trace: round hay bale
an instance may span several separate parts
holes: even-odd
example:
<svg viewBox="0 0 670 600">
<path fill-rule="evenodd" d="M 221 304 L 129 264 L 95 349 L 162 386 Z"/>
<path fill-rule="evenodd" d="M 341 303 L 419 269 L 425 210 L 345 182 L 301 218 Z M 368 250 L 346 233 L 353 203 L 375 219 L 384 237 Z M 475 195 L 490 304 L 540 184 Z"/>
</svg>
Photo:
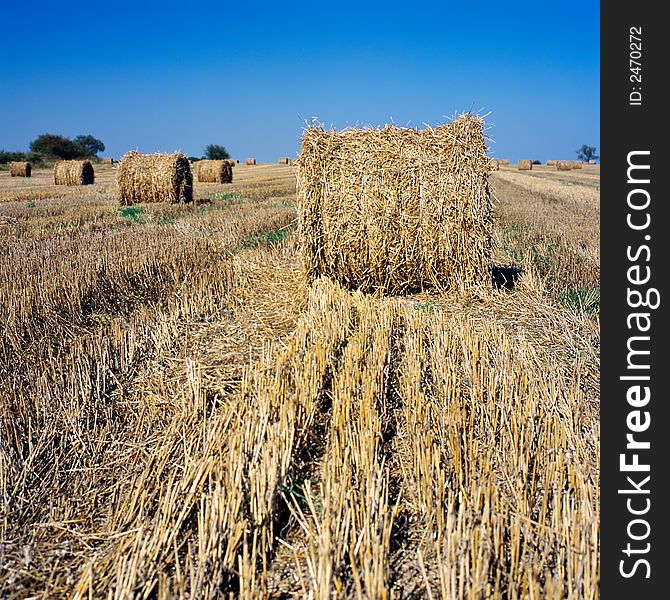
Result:
<svg viewBox="0 0 670 600">
<path fill-rule="evenodd" d="M 252 165 L 256 165 L 256 159 L 254 158 L 247 158 L 245 162 L 247 166 L 248 165 L 250 166 Z"/>
<path fill-rule="evenodd" d="M 566 161 L 558 160 L 556 163 L 556 169 L 559 171 L 568 171 L 572 169 L 572 166 L 570 161 Z"/>
<path fill-rule="evenodd" d="M 532 161 L 530 160 L 519 160 L 517 164 L 517 169 L 520 170 L 532 170 Z"/>
<path fill-rule="evenodd" d="M 500 167 L 499 161 L 496 159 L 491 159 L 489 163 L 490 170 L 493 171 L 498 171 Z"/>
<path fill-rule="evenodd" d="M 511 162 L 507 159 L 500 159 L 499 162 L 502 165 L 509 165 L 510 163 Z"/>
<path fill-rule="evenodd" d="M 141 154 L 135 151 L 130 151 L 124 155 L 120 163 L 117 175 L 117 198 L 120 206 L 142 203 L 164 202 L 173 203 L 184 203 L 193 201 L 193 177 L 187 157 L 183 153 L 161 154 Z"/>
<path fill-rule="evenodd" d="M 113 165 L 115 161 L 114 160 L 114 159 L 110 157 L 106 157 L 101 159 L 101 163 L 105 165 Z"/>
<path fill-rule="evenodd" d="M 278 164 L 286 165 L 290 164 L 290 159 L 287 157 L 282 157 L 280 158 L 279 159 Z"/>
<path fill-rule="evenodd" d="M 231 161 L 227 160 L 201 160 L 196 163 L 194 168 L 198 182 L 211 183 L 232 183 L 233 179 L 233 174 Z"/>
<path fill-rule="evenodd" d="M 582 163 L 578 161 L 573 161 L 572 164 L 572 169 L 578 169 L 576 170 L 582 169 Z"/>
<path fill-rule="evenodd" d="M 552 159 L 551 160 L 547 160 L 546 165 L 549 166 L 555 166 L 557 161 Z"/>
<path fill-rule="evenodd" d="M 297 160 L 297 197 L 299 237 L 304 266 L 309 279 L 327 275 L 345 286 L 365 291 L 406 292 L 432 286 L 461 288 L 490 283 L 492 248 L 492 203 L 488 183 L 489 164 L 482 121 L 478 116 L 465 115 L 447 124 L 421 131 L 389 125 L 381 129 L 370 128 L 329 131 L 317 126 L 309 126 L 303 131 L 300 155 Z"/>
<path fill-rule="evenodd" d="M 10 171 L 11 177 L 31 177 L 31 173 L 32 169 L 30 163 L 25 161 L 11 161 L 10 164 Z"/>
<path fill-rule="evenodd" d="M 80 186 L 93 184 L 95 179 L 93 164 L 88 160 L 63 160 L 55 163 L 54 168 L 54 183 L 57 185 Z"/>
</svg>

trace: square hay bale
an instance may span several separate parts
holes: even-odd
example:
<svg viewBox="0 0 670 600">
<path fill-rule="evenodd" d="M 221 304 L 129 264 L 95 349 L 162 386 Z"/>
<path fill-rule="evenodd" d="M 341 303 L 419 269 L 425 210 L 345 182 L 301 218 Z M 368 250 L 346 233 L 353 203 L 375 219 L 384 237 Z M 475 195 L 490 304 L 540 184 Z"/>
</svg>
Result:
<svg viewBox="0 0 670 600">
<path fill-rule="evenodd" d="M 282 157 L 280 158 L 279 159 L 278 164 L 286 165 L 290 164 L 290 159 L 287 157 Z"/>
<path fill-rule="evenodd" d="M 556 169 L 559 171 L 568 171 L 572 169 L 572 166 L 570 161 L 566 161 L 558 160 L 556 163 Z"/>
<path fill-rule="evenodd" d="M 54 168 L 54 184 L 59 185 L 77 186 L 86 185 L 94 184 L 94 170 L 92 164 L 89 160 L 63 160 L 55 163 Z"/>
<path fill-rule="evenodd" d="M 517 166 L 518 170 L 532 170 L 532 161 L 530 160 L 519 160 L 517 164 Z"/>
<path fill-rule="evenodd" d="M 256 159 L 254 158 L 246 158 L 246 162 L 245 160 L 246 165 L 256 165 Z"/>
<path fill-rule="evenodd" d="M 227 160 L 201 160 L 196 163 L 194 168 L 198 182 L 213 183 L 232 183 L 233 179 L 233 174 L 231 161 Z"/>
<path fill-rule="evenodd" d="M 118 169 L 117 178 L 117 199 L 121 206 L 142 203 L 162 202 L 175 203 L 191 202 L 193 198 L 193 177 L 187 157 L 183 153 L 161 154 L 141 154 L 135 151 L 130 151 L 123 156 Z"/>
<path fill-rule="evenodd" d="M 399 293 L 435 286 L 442 288 L 463 288 L 491 282 L 492 204 L 488 183 L 489 162 L 481 118 L 467 114 L 447 124 L 421 131 L 388 125 L 380 129 L 371 128 L 328 131 L 319 126 L 308 126 L 303 133 L 301 152 L 296 161 L 299 236 L 304 267 L 310 280 L 325 275 L 350 288 Z"/>
<path fill-rule="evenodd" d="M 550 159 L 552 160 L 547 160 L 546 165 L 549 166 L 556 166 L 556 160 Z"/>
<path fill-rule="evenodd" d="M 32 169 L 30 163 L 25 161 L 10 161 L 10 171 L 11 177 L 31 177 L 31 173 Z"/>
<path fill-rule="evenodd" d="M 578 161 L 573 161 L 572 164 L 572 169 L 582 169 L 582 163 Z"/>
<path fill-rule="evenodd" d="M 491 159 L 489 163 L 490 170 L 493 171 L 498 171 L 500 167 L 499 162 L 499 161 L 495 159 Z"/>
</svg>

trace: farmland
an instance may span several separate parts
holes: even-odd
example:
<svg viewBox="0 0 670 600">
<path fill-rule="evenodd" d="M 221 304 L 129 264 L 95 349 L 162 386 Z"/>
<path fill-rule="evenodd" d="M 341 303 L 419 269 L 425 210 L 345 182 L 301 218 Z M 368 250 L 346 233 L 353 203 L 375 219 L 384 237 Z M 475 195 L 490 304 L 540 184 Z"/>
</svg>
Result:
<svg viewBox="0 0 670 600">
<path fill-rule="evenodd" d="M 522 172 L 506 165 L 489 177 L 495 201 L 494 286 L 468 291 L 385 296 L 346 291 L 325 278 L 308 285 L 297 250 L 295 170 L 289 165 L 236 165 L 233 184 L 195 184 L 193 205 L 147 204 L 119 207 L 115 200 L 115 166 L 96 165 L 95 184 L 81 187 L 54 186 L 51 171 L 34 169 L 30 180 L 0 176 L 0 596 L 9 598 L 99 597 L 382 598 L 598 598 L 599 573 L 599 166 L 561 173 L 545 166 Z"/>
</svg>

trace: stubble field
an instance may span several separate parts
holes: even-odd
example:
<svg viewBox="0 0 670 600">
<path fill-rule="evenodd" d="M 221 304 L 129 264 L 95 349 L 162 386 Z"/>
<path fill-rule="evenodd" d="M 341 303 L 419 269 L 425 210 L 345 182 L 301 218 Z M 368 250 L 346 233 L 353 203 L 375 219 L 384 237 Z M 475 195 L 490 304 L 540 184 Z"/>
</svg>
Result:
<svg viewBox="0 0 670 600">
<path fill-rule="evenodd" d="M 52 186 L 51 171 L 36 170 L 29 180 L 0 175 L 0 594 L 7 598 L 483 598 L 597 598 L 599 577 L 599 166 L 561 173 L 544 166 L 525 173 L 506 166 L 491 175 L 495 204 L 494 270 L 491 287 L 476 292 L 385 297 L 350 292 L 325 279 L 309 285 L 302 274 L 296 236 L 295 178 L 292 166 L 235 166 L 233 184 L 195 184 L 195 205 L 143 205 L 119 209 L 114 200 L 115 167 L 96 166 L 96 184 L 79 188 Z"/>
</svg>

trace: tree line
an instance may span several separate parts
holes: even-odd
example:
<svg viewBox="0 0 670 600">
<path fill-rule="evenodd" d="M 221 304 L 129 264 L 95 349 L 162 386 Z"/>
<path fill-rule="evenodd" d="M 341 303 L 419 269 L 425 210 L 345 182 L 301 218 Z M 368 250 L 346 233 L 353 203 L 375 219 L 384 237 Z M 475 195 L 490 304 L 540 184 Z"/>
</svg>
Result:
<svg viewBox="0 0 670 600">
<path fill-rule="evenodd" d="M 32 163 L 42 163 L 47 161 L 95 158 L 101 152 L 105 152 L 105 143 L 91 135 L 79 135 L 72 139 L 63 136 L 46 133 L 39 136 L 31 142 L 27 153 L 18 151 L 12 152 L 0 150 L 0 164 L 5 164 L 14 161 L 28 161 Z M 206 146 L 202 157 L 189 157 L 190 160 L 213 159 L 229 159 L 230 155 L 224 146 L 213 144 Z"/>
<path fill-rule="evenodd" d="M 72 139 L 64 136 L 46 133 L 39 136 L 29 144 L 30 152 L 10 152 L 0 149 L 0 163 L 7 163 L 13 161 L 28 161 L 32 163 L 38 163 L 53 160 L 65 160 L 93 158 L 106 149 L 102 141 L 89 134 L 85 135 L 79 135 Z"/>
</svg>

